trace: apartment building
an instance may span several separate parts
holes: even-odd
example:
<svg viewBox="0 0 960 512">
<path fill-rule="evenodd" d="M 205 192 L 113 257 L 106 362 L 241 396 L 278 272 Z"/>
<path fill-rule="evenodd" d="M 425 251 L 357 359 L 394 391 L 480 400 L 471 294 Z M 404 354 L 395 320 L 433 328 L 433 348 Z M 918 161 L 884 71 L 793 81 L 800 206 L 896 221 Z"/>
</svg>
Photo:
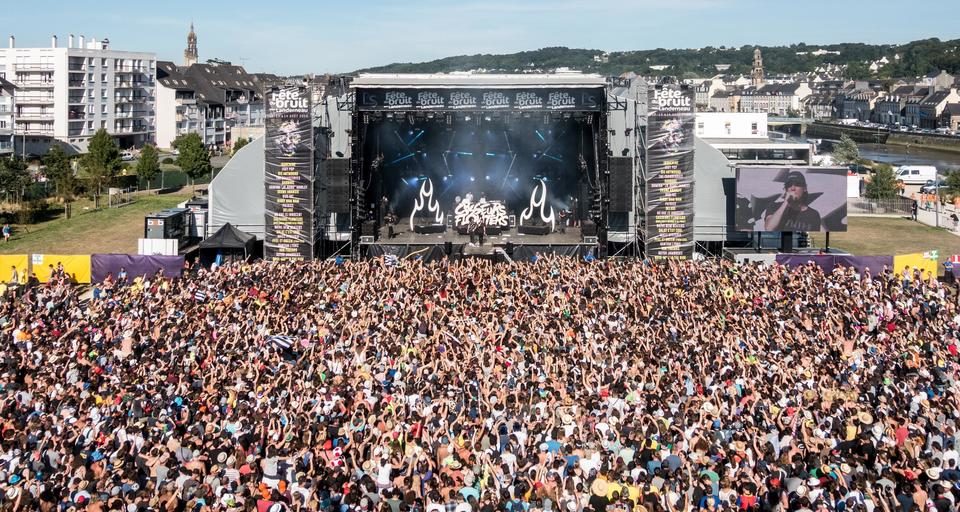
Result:
<svg viewBox="0 0 960 512">
<path fill-rule="evenodd" d="M 13 114 L 15 107 L 15 87 L 12 83 L 0 78 L 0 157 L 9 156 L 13 151 L 13 129 L 14 119 Z"/>
<path fill-rule="evenodd" d="M 178 136 L 189 133 L 198 133 L 210 149 L 227 150 L 238 137 L 256 137 L 262 135 L 264 123 L 263 93 L 257 79 L 245 71 L 242 67 L 217 61 L 180 67 L 171 62 L 161 61 L 158 65 L 157 145 L 167 149 Z"/>
<path fill-rule="evenodd" d="M 44 155 L 54 141 L 77 152 L 84 152 L 91 136 L 102 128 L 114 136 L 122 147 L 139 147 L 155 138 L 156 57 L 154 53 L 118 51 L 111 48 L 109 40 L 86 39 L 83 35 L 76 39 L 70 34 L 66 45 L 60 46 L 57 36 L 53 36 L 48 47 L 17 48 L 15 37 L 11 36 L 7 48 L 0 48 L 0 76 L 16 86 L 14 129 L 16 143 L 26 146 L 17 150 L 27 154 Z"/>
</svg>

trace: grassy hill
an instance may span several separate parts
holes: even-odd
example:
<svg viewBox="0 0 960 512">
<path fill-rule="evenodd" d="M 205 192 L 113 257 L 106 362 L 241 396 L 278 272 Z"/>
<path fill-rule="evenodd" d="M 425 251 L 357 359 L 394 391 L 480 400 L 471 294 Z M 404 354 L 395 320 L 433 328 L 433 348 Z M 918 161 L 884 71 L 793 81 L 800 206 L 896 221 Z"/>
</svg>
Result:
<svg viewBox="0 0 960 512">
<path fill-rule="evenodd" d="M 960 73 L 960 39 L 945 41 L 933 38 L 902 44 L 873 45 L 858 43 L 846 43 L 819 45 L 800 43 L 784 46 L 707 47 L 696 49 L 659 49 L 613 52 L 606 55 L 607 62 L 596 62 L 593 57 L 604 55 L 603 50 L 553 47 L 502 55 L 483 54 L 454 56 L 422 63 L 398 63 L 360 70 L 356 72 L 417 73 L 428 73 L 479 70 L 490 72 L 520 73 L 549 71 L 561 67 L 616 76 L 630 71 L 642 74 L 652 73 L 651 66 L 668 65 L 672 67 L 659 73 L 680 76 L 709 76 L 717 73 L 716 64 L 730 65 L 727 74 L 748 74 L 751 70 L 754 49 L 760 48 L 763 54 L 766 71 L 774 74 L 812 71 L 824 64 L 846 65 L 849 78 L 883 78 L 924 75 L 932 71 L 946 70 L 951 73 Z M 871 76 L 866 63 L 886 57 L 891 63 L 880 70 L 877 75 Z M 840 54 L 813 55 L 818 49 Z"/>
</svg>

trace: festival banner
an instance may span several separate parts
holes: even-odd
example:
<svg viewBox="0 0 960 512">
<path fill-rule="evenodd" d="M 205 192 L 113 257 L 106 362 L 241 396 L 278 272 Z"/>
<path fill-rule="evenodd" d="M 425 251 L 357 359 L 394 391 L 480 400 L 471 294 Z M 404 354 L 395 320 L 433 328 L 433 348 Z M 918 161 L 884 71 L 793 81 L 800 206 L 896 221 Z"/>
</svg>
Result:
<svg viewBox="0 0 960 512">
<path fill-rule="evenodd" d="M 310 260 L 313 256 L 314 232 L 313 228 L 314 204 L 314 143 L 309 90 L 302 87 L 286 87 L 267 92 L 265 152 L 265 239 L 264 244 L 265 258 L 269 260 Z"/>
<path fill-rule="evenodd" d="M 116 278 L 121 270 L 125 270 L 130 281 L 137 277 L 152 277 L 160 271 L 165 278 L 180 277 L 184 263 L 184 256 L 138 255 L 121 254 L 93 254 L 90 259 L 92 282 L 97 283 L 103 282 L 109 274 Z"/>
<path fill-rule="evenodd" d="M 378 89 L 357 89 L 357 108 L 361 111 L 385 111 L 398 110 L 425 111 L 438 110 L 442 111 L 475 110 L 578 111 L 601 111 L 605 92 L 600 88 L 535 88 L 485 89 L 470 88 L 466 89 L 416 89 L 410 88 Z"/>
<path fill-rule="evenodd" d="M 692 258 L 694 247 L 694 129 L 695 117 L 693 89 L 685 85 L 655 85 L 648 90 L 648 125 L 646 154 L 645 209 L 645 250 L 647 258 L 655 260 Z"/>
</svg>

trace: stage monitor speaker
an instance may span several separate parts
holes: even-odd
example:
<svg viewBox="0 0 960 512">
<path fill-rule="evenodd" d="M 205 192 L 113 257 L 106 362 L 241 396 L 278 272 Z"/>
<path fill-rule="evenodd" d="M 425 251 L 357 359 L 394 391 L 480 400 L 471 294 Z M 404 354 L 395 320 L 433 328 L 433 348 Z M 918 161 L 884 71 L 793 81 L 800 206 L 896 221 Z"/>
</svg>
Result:
<svg viewBox="0 0 960 512">
<path fill-rule="evenodd" d="M 519 234 L 534 235 L 548 235 L 550 232 L 550 226 L 546 225 L 522 225 L 517 227 L 517 231 Z"/>
<path fill-rule="evenodd" d="M 444 233 L 446 229 L 446 226 L 442 224 L 431 224 L 427 225 L 414 225 L 414 232 L 418 234 L 435 234 Z"/>
<path fill-rule="evenodd" d="M 373 236 L 361 236 L 360 239 L 360 243 L 363 244 L 373 244 L 375 241 Z"/>
<path fill-rule="evenodd" d="M 598 237 L 596 236 L 583 236 L 583 242 L 584 244 L 595 245 L 598 243 Z"/>
<path fill-rule="evenodd" d="M 321 183 L 326 187 L 326 208 L 328 212 L 341 213 L 350 213 L 350 159 L 327 159 L 322 162 L 320 170 L 321 176 Z"/>
<path fill-rule="evenodd" d="M 633 196 L 633 163 L 631 157 L 612 157 L 609 162 L 610 176 L 610 198 L 609 212 L 630 212 L 633 207 L 632 194 Z"/>
<path fill-rule="evenodd" d="M 581 224 L 581 233 L 583 237 L 592 236 L 597 236 L 597 227 L 595 222 L 590 220 L 584 220 Z"/>
</svg>

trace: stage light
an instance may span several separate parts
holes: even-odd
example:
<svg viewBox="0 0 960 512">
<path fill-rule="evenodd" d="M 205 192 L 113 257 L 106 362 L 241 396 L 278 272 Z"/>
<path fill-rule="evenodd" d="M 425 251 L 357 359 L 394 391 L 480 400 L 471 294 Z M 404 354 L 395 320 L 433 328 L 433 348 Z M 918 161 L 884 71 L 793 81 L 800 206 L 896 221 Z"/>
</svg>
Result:
<svg viewBox="0 0 960 512">
<path fill-rule="evenodd" d="M 541 130 L 535 130 L 535 133 L 541 141 L 545 142 L 545 138 L 540 131 Z"/>
<path fill-rule="evenodd" d="M 486 175 L 485 178 L 486 180 L 490 180 L 490 176 L 488 175 Z"/>
<path fill-rule="evenodd" d="M 473 118 L 469 115 L 466 115 L 464 119 L 466 120 L 464 121 L 469 121 Z"/>
<path fill-rule="evenodd" d="M 340 151 L 336 151 L 335 153 L 337 157 L 343 158 L 344 157 L 344 153 Z"/>
<path fill-rule="evenodd" d="M 486 121 L 489 122 L 493 119 L 489 116 L 490 115 L 484 117 L 485 122 Z"/>
<path fill-rule="evenodd" d="M 496 153 L 488 152 L 487 151 L 486 156 L 491 157 L 496 156 Z"/>
<path fill-rule="evenodd" d="M 442 179 L 445 183 L 448 179 L 448 176 L 444 176 Z"/>
<path fill-rule="evenodd" d="M 474 182 L 475 181 L 475 177 L 471 176 L 470 179 L 471 182 Z"/>
<path fill-rule="evenodd" d="M 519 182 L 519 178 L 517 177 L 515 177 L 514 180 L 514 182 Z"/>
<path fill-rule="evenodd" d="M 621 153 L 623 157 L 628 155 L 630 151 L 629 148 L 624 148 Z"/>
</svg>

